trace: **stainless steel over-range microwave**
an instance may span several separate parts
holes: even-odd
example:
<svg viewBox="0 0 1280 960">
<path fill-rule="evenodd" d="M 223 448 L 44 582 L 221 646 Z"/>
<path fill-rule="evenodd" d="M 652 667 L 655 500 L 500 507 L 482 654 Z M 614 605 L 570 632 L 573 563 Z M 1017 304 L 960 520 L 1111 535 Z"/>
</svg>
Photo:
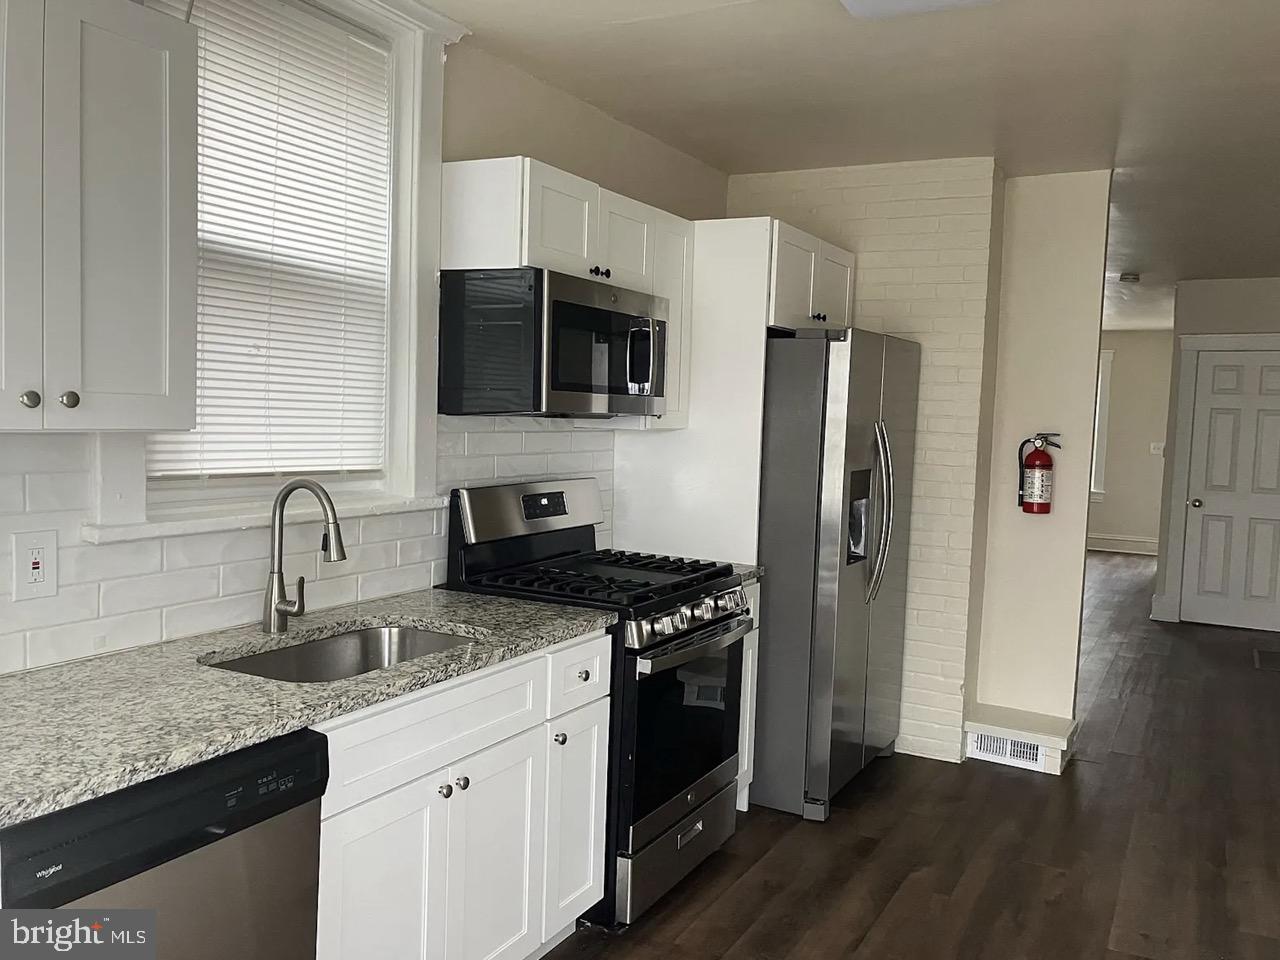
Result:
<svg viewBox="0 0 1280 960">
<path fill-rule="evenodd" d="M 534 267 L 491 270 L 446 270 L 441 273 L 439 409 L 444 415 L 523 414 L 578 416 L 660 415 L 666 412 L 667 299 Z"/>
</svg>

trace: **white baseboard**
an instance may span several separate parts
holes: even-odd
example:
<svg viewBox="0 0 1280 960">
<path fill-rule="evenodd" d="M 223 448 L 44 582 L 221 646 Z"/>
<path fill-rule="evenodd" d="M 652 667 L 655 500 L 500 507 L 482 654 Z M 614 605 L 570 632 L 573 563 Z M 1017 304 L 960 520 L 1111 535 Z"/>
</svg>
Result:
<svg viewBox="0 0 1280 960">
<path fill-rule="evenodd" d="M 1101 534 L 1103 535 L 1089 535 L 1087 539 L 1087 549 L 1091 550 L 1157 556 L 1159 539 L 1142 537 L 1129 537 Z"/>
</svg>

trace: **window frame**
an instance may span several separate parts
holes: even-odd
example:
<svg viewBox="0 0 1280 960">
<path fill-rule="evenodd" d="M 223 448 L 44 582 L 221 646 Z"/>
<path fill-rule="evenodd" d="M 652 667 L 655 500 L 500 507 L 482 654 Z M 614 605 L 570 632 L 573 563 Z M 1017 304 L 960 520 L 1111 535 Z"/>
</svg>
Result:
<svg viewBox="0 0 1280 960">
<path fill-rule="evenodd" d="M 320 478 L 340 500 L 361 501 L 403 500 L 407 505 L 435 497 L 438 282 L 440 235 L 444 49 L 470 31 L 414 0 L 281 0 L 385 40 L 390 49 L 391 153 L 385 452 L 382 471 L 306 474 Z M 225 503 L 228 516 L 243 516 L 246 501 L 267 499 L 290 474 L 229 477 L 151 478 L 146 475 L 145 433 L 129 437 L 101 433 L 96 448 L 98 478 L 91 525 L 146 523 L 150 508 L 167 516 L 184 506 L 201 507 L 205 516 Z"/>
</svg>

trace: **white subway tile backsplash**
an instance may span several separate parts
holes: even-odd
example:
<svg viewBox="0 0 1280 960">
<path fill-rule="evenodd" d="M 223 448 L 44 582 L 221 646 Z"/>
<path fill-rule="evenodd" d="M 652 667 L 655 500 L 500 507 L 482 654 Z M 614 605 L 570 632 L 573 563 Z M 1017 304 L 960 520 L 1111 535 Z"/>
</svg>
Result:
<svg viewBox="0 0 1280 960">
<path fill-rule="evenodd" d="M 210 533 L 170 538 L 164 541 L 164 569 L 169 570 L 233 562 L 267 556 L 269 547 L 269 533 L 265 528 L 241 531 Z M 297 528 L 291 528 L 286 536 L 295 536 Z M 317 538 L 320 527 L 316 523 L 315 528 Z"/>
<path fill-rule="evenodd" d="M 432 565 L 428 563 L 421 563 L 364 574 L 359 577 L 359 598 L 363 600 L 427 588 L 432 585 Z"/>
<path fill-rule="evenodd" d="M 352 574 L 347 576 L 314 581 L 308 580 L 305 590 L 307 609 L 312 610 L 352 603 L 358 599 L 358 575 Z"/>
<path fill-rule="evenodd" d="M 151 540 L 116 544 L 60 546 L 58 554 L 60 583 L 65 585 L 144 575 L 159 572 L 162 566 L 162 547 L 160 541 Z"/>
<path fill-rule="evenodd" d="M 162 614 L 158 609 L 143 612 L 100 618 L 47 629 L 33 630 L 27 636 L 27 666 L 35 667 L 155 642 L 161 639 Z"/>
<path fill-rule="evenodd" d="M 572 451 L 597 451 L 612 450 L 614 445 L 614 437 L 611 431 L 580 430 L 572 433 Z"/>
<path fill-rule="evenodd" d="M 0 636 L 0 673 L 8 672 L 23 669 L 26 665 L 26 651 L 25 647 L 26 637 L 25 633 L 13 633 Z"/>
<path fill-rule="evenodd" d="M 33 433 L 29 434 L 0 434 L 0 473 L 26 473 L 32 471 L 51 472 L 88 471 L 90 464 L 90 436 L 82 434 Z"/>
<path fill-rule="evenodd" d="M 215 630 L 233 625 L 250 623 L 260 619 L 262 615 L 263 599 L 262 590 L 249 594 L 202 601 L 184 605 L 169 607 L 163 611 L 163 639 L 172 639 Z"/>
<path fill-rule="evenodd" d="M 106 581 L 101 584 L 101 615 L 106 616 L 139 610 L 154 609 L 219 596 L 219 567 L 210 566 L 176 571 L 154 575 Z"/>
<path fill-rule="evenodd" d="M 362 534 L 362 544 L 348 547 L 346 561 L 329 563 L 319 561 L 316 578 L 322 581 L 397 566 L 398 542 L 395 538 L 374 542 L 363 542 Z M 429 516 L 423 515 L 427 523 L 426 530 L 431 529 Z M 420 523 L 414 526 L 420 527 Z"/>
<path fill-rule="evenodd" d="M 549 463 L 547 455 L 539 454 L 520 454 L 496 457 L 496 478 L 502 479 L 544 476 L 549 473 Z"/>
<path fill-rule="evenodd" d="M 594 459 L 592 454 L 588 452 L 579 452 L 577 453 L 560 453 L 550 454 L 547 459 L 547 469 L 551 474 L 561 476 L 575 476 L 590 473 L 594 468 Z"/>
<path fill-rule="evenodd" d="M 429 535 L 434 531 L 434 518 L 429 510 L 414 513 L 392 514 L 362 518 L 360 522 L 360 544 L 366 544 L 378 541 L 417 537 Z"/>
<path fill-rule="evenodd" d="M 23 476 L 19 475 L 0 475 L 0 513 L 20 513 L 24 511 L 25 505 Z"/>
<path fill-rule="evenodd" d="M 399 541 L 398 564 L 403 566 L 442 559 L 447 555 L 447 537 L 438 535 L 437 536 L 409 539 Z"/>
<path fill-rule="evenodd" d="M 256 590 L 265 590 L 270 563 L 266 556 L 262 558 L 225 564 L 220 567 L 220 596 L 232 596 Z M 284 559 L 284 575 L 287 583 L 295 583 L 298 577 L 305 577 L 309 583 L 317 578 L 318 553 L 311 551 L 304 553 L 286 555 Z"/>
<path fill-rule="evenodd" d="M 83 510 L 89 505 L 89 474 L 82 472 L 65 473 L 29 473 L 26 477 L 26 509 L 33 512 L 48 511 Z"/>
<path fill-rule="evenodd" d="M 573 435 L 568 432 L 531 432 L 523 434 L 523 450 L 527 453 L 546 453 L 565 452 L 571 449 Z"/>
<path fill-rule="evenodd" d="M 6 633 L 50 626 L 92 618 L 98 616 L 98 584 L 82 584 L 61 588 L 56 596 L 18 601 L 7 598 L 0 599 L 0 629 Z"/>
<path fill-rule="evenodd" d="M 524 435 L 520 433 L 495 433 L 468 433 L 466 440 L 466 451 L 467 455 L 509 454 L 522 452 L 524 445 Z"/>
</svg>

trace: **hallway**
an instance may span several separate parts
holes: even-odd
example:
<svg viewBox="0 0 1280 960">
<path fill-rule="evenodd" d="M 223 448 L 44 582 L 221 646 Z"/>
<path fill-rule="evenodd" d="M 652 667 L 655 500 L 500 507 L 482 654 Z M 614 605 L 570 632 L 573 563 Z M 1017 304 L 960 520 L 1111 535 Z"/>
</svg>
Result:
<svg viewBox="0 0 1280 960">
<path fill-rule="evenodd" d="M 831 821 L 819 826 L 756 807 L 742 819 L 734 839 L 637 924 L 621 934 L 582 930 L 550 955 L 555 960 L 780 960 L 989 958 L 993 960 L 1280 958 L 1280 752 L 1280 673 L 1254 669 L 1253 648 L 1280 649 L 1280 635 L 1148 621 L 1153 563 L 1145 558 L 1091 553 L 1088 568 L 1075 758 L 1060 779 L 971 760 L 957 766 L 903 756 L 878 761 L 837 799 Z"/>
</svg>

